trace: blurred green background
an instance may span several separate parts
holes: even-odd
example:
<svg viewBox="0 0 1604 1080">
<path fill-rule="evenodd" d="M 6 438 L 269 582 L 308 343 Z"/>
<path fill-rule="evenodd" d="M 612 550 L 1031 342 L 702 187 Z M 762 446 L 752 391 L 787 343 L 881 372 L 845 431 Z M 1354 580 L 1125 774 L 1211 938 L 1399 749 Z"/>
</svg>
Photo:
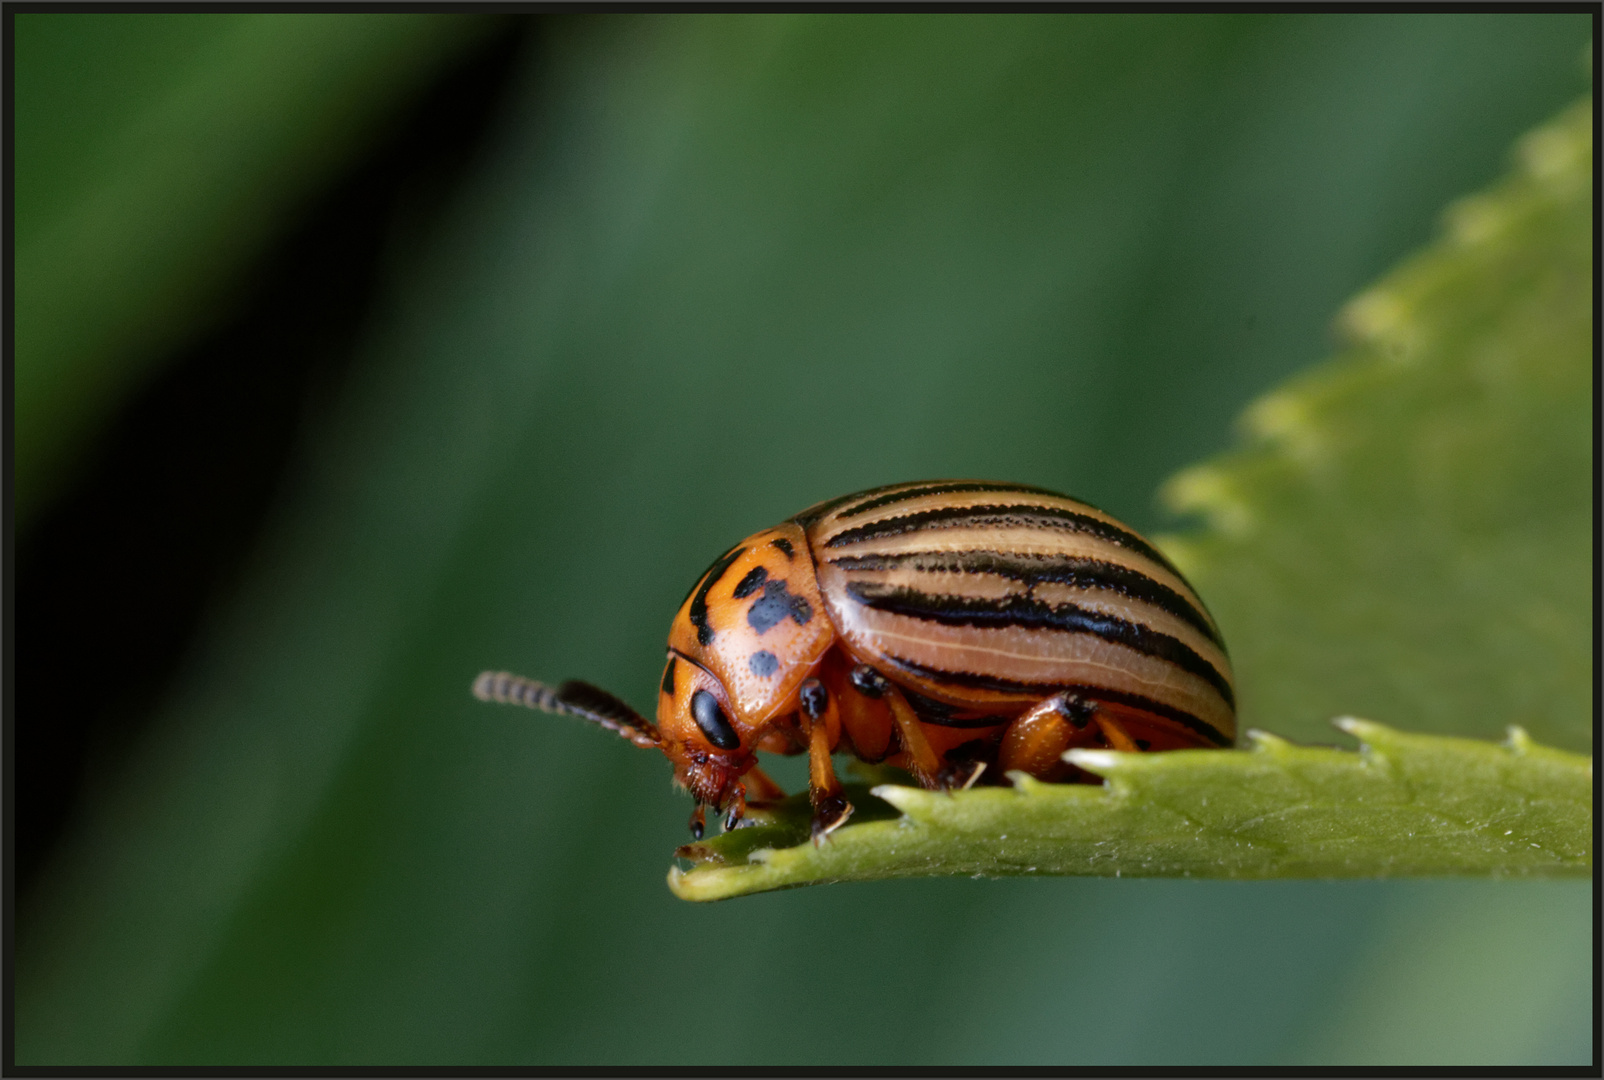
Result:
<svg viewBox="0 0 1604 1080">
<path fill-rule="evenodd" d="M 18 652 L 17 760 L 80 669 L 115 660 L 164 602 L 46 591 L 29 572 L 67 541 L 121 526 L 163 550 L 172 519 L 142 487 L 204 466 L 212 431 L 250 426 L 257 395 L 191 396 L 145 427 L 179 450 L 123 484 L 116 515 L 87 495 L 127 444 L 113 436 L 181 364 L 296 374 L 287 441 L 233 569 L 191 587 L 199 613 L 158 684 L 83 721 L 86 767 L 17 897 L 15 1047 L 17 1064 L 1008 1065 L 1584 1064 L 1593 1056 L 1591 893 L 1577 882 L 916 881 L 808 889 L 698 907 L 673 900 L 662 881 L 689 809 L 661 759 L 576 723 L 477 706 L 466 687 L 482 667 L 589 679 L 649 707 L 669 618 L 691 580 L 719 550 L 819 499 L 879 483 L 941 475 L 1006 478 L 1070 491 L 1147 530 L 1166 526 L 1152 493 L 1170 472 L 1230 445 L 1232 417 L 1254 396 L 1329 352 L 1328 323 L 1342 302 L 1432 235 L 1442 206 L 1499 175 L 1512 140 L 1587 90 L 1586 15 L 583 15 L 563 16 L 15 15 L 15 447 L 20 635 L 48 621 L 66 659 Z M 318 282 L 331 248 L 281 238 L 337 229 L 318 193 L 339 188 L 349 209 L 388 191 L 354 323 L 322 337 L 323 367 L 260 346 L 298 305 L 254 299 L 266 272 Z M 431 121 L 474 133 L 447 176 L 394 150 L 431 102 L 475 100 L 478 113 Z M 74 653 L 66 646 L 110 618 L 132 629 Z M 477 95 L 438 96 L 490 65 L 503 72 Z M 195 491 L 184 512 L 203 520 L 226 475 Z M 423 177 L 397 196 L 386 176 Z"/>
</svg>

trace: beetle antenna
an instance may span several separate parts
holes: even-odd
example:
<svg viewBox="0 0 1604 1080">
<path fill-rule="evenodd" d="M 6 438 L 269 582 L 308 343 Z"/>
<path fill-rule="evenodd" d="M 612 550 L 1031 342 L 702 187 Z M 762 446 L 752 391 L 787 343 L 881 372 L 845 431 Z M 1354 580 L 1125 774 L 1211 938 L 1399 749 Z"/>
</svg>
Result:
<svg viewBox="0 0 1604 1080">
<path fill-rule="evenodd" d="M 501 704 L 512 704 L 556 714 L 577 716 L 616 732 L 640 747 L 658 747 L 661 741 L 657 728 L 622 700 L 604 690 L 582 681 L 570 680 L 554 689 L 540 682 L 507 672 L 485 671 L 473 683 L 472 692 L 479 700 Z"/>
</svg>

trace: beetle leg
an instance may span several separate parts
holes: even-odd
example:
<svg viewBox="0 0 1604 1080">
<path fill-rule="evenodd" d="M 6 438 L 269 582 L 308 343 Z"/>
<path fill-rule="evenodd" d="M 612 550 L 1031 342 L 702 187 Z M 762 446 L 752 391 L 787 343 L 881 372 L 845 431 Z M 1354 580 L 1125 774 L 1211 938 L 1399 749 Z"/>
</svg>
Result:
<svg viewBox="0 0 1604 1080">
<path fill-rule="evenodd" d="M 703 804 L 698 801 L 695 806 L 689 820 L 689 830 L 694 840 L 700 841 L 703 837 L 705 829 L 705 812 Z"/>
<path fill-rule="evenodd" d="M 1003 771 L 1019 770 L 1041 780 L 1058 780 L 1071 770 L 1062 760 L 1062 755 L 1076 737 L 1082 733 L 1097 712 L 1093 705 L 1072 692 L 1065 691 L 1046 698 L 1014 720 L 1005 731 L 999 751 L 998 764 Z"/>
<path fill-rule="evenodd" d="M 942 762 L 928 741 L 916 714 L 898 689 L 888 682 L 883 695 L 891 709 L 901 743 L 909 758 L 913 775 L 926 789 L 939 789 L 951 786 L 941 778 Z"/>
<path fill-rule="evenodd" d="M 1095 710 L 1092 717 L 1111 745 L 1117 750 L 1127 752 L 1138 752 L 1140 748 L 1120 724 L 1104 710 Z"/>
<path fill-rule="evenodd" d="M 729 832 L 737 828 L 746 811 L 746 801 L 744 786 L 738 784 L 728 803 L 722 824 L 724 832 Z"/>
<path fill-rule="evenodd" d="M 846 800 L 831 761 L 830 729 L 835 726 L 830 721 L 835 710 L 835 703 L 821 682 L 814 677 L 802 682 L 799 692 L 801 711 L 809 726 L 809 792 L 814 811 L 811 827 L 813 843 L 819 847 L 834 830 L 844 824 L 853 811 L 853 805 Z"/>
<path fill-rule="evenodd" d="M 759 767 L 755 765 L 748 770 L 743 778 L 747 791 L 748 801 L 755 804 L 779 801 L 786 797 L 785 791 Z"/>
<path fill-rule="evenodd" d="M 943 790 L 966 790 L 976 783 L 987 766 L 985 760 L 971 759 L 954 759 L 948 756 L 935 775 L 937 786 Z"/>
<path fill-rule="evenodd" d="M 951 785 L 941 777 L 942 762 L 931 746 L 916 715 L 901 692 L 888 680 L 870 665 L 860 664 L 851 671 L 850 678 L 854 687 L 867 696 L 884 699 L 891 710 L 902 746 L 909 759 L 910 770 L 923 787 L 930 789 L 941 789 Z"/>
</svg>

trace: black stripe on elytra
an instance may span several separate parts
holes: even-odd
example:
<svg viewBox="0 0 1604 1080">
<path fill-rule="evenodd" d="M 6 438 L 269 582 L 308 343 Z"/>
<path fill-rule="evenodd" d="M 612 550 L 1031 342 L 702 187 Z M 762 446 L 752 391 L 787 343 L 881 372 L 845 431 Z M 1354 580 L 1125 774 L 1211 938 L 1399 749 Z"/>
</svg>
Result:
<svg viewBox="0 0 1604 1080">
<path fill-rule="evenodd" d="M 966 672 L 955 672 L 922 664 L 889 654 L 882 654 L 885 661 L 905 672 L 949 685 L 1011 693 L 1039 694 L 1042 698 L 1067 689 L 1088 698 L 1127 706 L 1149 712 L 1173 721 L 1203 736 L 1218 746 L 1231 746 L 1233 740 L 1192 714 L 1146 697 L 1083 684 L 1042 682 L 1025 682 Z"/>
<path fill-rule="evenodd" d="M 746 549 L 738 545 L 715 562 L 702 578 L 690 601 L 689 618 L 696 628 L 699 644 L 705 646 L 711 643 L 716 634 L 710 624 L 706 600 L 709 591 Z"/>
<path fill-rule="evenodd" d="M 783 537 L 776 537 L 770 541 L 771 546 L 775 547 L 783 553 L 789 562 L 794 556 L 794 550 L 792 545 L 789 540 Z"/>
<path fill-rule="evenodd" d="M 848 494 L 814 504 L 788 519 L 805 530 L 826 515 L 837 508 L 861 498 L 871 497 L 887 488 L 879 487 L 865 491 Z"/>
<path fill-rule="evenodd" d="M 1008 722 L 1009 718 L 994 715 L 962 716 L 957 714 L 970 711 L 941 702 L 923 695 L 905 685 L 898 683 L 897 687 L 921 722 L 938 726 L 957 728 L 971 728 L 994 727 Z"/>
<path fill-rule="evenodd" d="M 1229 683 L 1214 666 L 1179 639 L 1121 618 L 1094 612 L 1073 604 L 1050 605 L 1026 596 L 980 599 L 923 593 L 906 587 L 851 581 L 846 589 L 854 598 L 874 610 L 941 624 L 996 629 L 1014 627 L 1091 634 L 1172 664 L 1208 682 L 1234 710 L 1234 695 Z"/>
<path fill-rule="evenodd" d="M 884 571 L 909 568 L 920 572 L 990 574 L 1032 585 L 1043 582 L 1109 590 L 1127 598 L 1151 604 L 1196 628 L 1224 651 L 1224 643 L 1206 615 L 1182 595 L 1141 572 L 1118 564 L 1085 557 L 1017 554 L 980 550 L 972 551 L 936 551 L 837 557 L 829 563 L 850 573 L 856 571 Z"/>
<path fill-rule="evenodd" d="M 937 482 L 893 492 L 857 505 L 837 515 L 838 520 L 855 517 L 872 510 L 935 494 L 981 493 L 1021 493 L 1052 496 L 1062 498 L 1072 498 L 1051 490 L 1034 486 L 1002 483 L 952 481 L 948 482 Z"/>
<path fill-rule="evenodd" d="M 830 548 L 930 529 L 1034 527 L 1084 533 L 1141 554 L 1179 576 L 1179 572 L 1159 551 L 1133 532 L 1089 515 L 1061 508 L 1027 504 L 1012 505 L 985 505 L 940 508 L 889 518 L 844 531 L 830 538 L 823 546 Z"/>
</svg>

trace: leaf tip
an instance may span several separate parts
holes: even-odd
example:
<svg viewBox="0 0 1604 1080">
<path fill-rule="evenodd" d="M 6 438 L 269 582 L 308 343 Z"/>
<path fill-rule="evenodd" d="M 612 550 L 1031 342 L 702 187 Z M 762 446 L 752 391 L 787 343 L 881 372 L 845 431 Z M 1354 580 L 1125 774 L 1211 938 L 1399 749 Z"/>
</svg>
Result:
<svg viewBox="0 0 1604 1080">
<path fill-rule="evenodd" d="M 1254 524 L 1254 513 L 1248 501 L 1237 488 L 1234 479 L 1227 471 L 1212 465 L 1200 465 L 1182 470 L 1164 484 L 1159 493 L 1161 503 L 1173 513 L 1182 514 L 1196 513 L 1202 515 L 1212 528 L 1228 536 L 1243 536 L 1251 532 Z"/>
<path fill-rule="evenodd" d="M 892 784 L 880 784 L 870 788 L 870 794 L 890 804 L 898 810 L 906 814 L 910 806 L 917 802 L 925 793 L 919 789 Z"/>
<path fill-rule="evenodd" d="M 1119 769 L 1122 755 L 1119 751 L 1084 749 L 1071 749 L 1063 753 L 1062 760 L 1102 776 Z"/>
<path fill-rule="evenodd" d="M 1009 770 L 1005 774 L 1016 794 L 1024 796 L 1035 794 L 1049 786 L 1028 773 L 1021 770 Z"/>
<path fill-rule="evenodd" d="M 1250 728 L 1244 732 L 1244 736 L 1251 744 L 1249 748 L 1252 752 L 1271 752 L 1291 746 L 1289 741 L 1262 729 Z"/>
<path fill-rule="evenodd" d="M 1471 246 L 1491 239 L 1504 230 L 1511 220 L 1511 215 L 1501 201 L 1487 195 L 1470 195 L 1450 205 L 1444 216 L 1446 230 L 1451 240 L 1463 246 Z"/>
<path fill-rule="evenodd" d="M 1249 405 L 1238 420 L 1239 427 L 1250 438 L 1280 445 L 1302 459 L 1318 455 L 1320 441 L 1315 432 L 1316 426 L 1309 396 L 1294 389 L 1282 389 L 1267 393 Z"/>
<path fill-rule="evenodd" d="M 1332 726 L 1360 740 L 1361 744 L 1368 746 L 1385 740 L 1393 732 L 1384 725 L 1352 716 L 1341 716 L 1331 719 Z"/>
<path fill-rule="evenodd" d="M 1409 336 L 1408 332 L 1414 313 L 1413 306 L 1396 290 L 1385 285 L 1379 285 L 1362 293 L 1347 303 L 1339 313 L 1336 321 L 1339 329 L 1354 343 L 1379 347 L 1390 344 L 1395 348 L 1386 351 L 1393 355 L 1400 353 Z"/>
<path fill-rule="evenodd" d="M 1512 754 L 1521 755 L 1527 754 L 1534 744 L 1528 732 L 1522 727 L 1518 725 L 1510 725 L 1507 729 L 1507 734 L 1504 745 Z"/>
<path fill-rule="evenodd" d="M 1519 165 L 1527 174 L 1540 181 L 1554 179 L 1569 173 L 1585 172 L 1584 160 L 1591 148 L 1590 132 L 1584 127 L 1579 130 L 1564 122 L 1568 118 L 1563 117 L 1558 121 L 1549 123 L 1529 133 L 1519 140 L 1516 147 L 1516 158 Z"/>
</svg>

